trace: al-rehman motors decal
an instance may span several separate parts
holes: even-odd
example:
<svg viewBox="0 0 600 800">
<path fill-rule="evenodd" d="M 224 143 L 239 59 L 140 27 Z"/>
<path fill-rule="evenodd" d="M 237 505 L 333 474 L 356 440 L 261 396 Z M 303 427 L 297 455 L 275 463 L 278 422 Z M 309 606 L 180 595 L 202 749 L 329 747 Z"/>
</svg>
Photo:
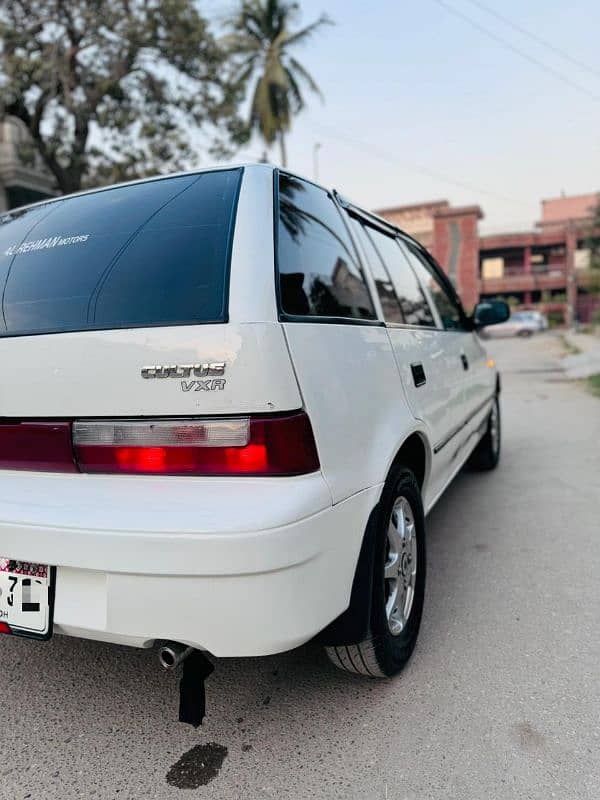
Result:
<svg viewBox="0 0 600 800">
<path fill-rule="evenodd" d="M 82 234 L 69 236 L 57 235 L 32 241 L 26 241 L 19 245 L 11 245 L 4 253 L 5 256 L 13 256 L 36 251 L 83 243 L 89 239 L 90 234 Z"/>
</svg>

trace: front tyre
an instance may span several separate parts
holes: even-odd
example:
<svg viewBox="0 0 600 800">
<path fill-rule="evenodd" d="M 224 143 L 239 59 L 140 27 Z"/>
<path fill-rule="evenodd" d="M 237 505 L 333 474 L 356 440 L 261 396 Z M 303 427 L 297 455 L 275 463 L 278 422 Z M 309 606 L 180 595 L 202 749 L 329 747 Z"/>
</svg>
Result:
<svg viewBox="0 0 600 800">
<path fill-rule="evenodd" d="M 370 623 L 368 635 L 363 641 L 348 645 L 325 648 L 330 659 L 338 667 L 352 673 L 373 677 L 390 677 L 401 671 L 411 655 L 417 639 L 423 608 L 426 568 L 424 514 L 419 487 L 413 473 L 405 468 L 397 468 L 389 477 L 382 493 L 376 520 L 373 567 Z"/>
<path fill-rule="evenodd" d="M 494 469 L 498 464 L 500 456 L 501 444 L 501 423 L 499 398 L 496 394 L 487 422 L 486 432 L 473 452 L 469 461 L 469 466 L 474 469 L 480 471 L 488 471 Z"/>
</svg>

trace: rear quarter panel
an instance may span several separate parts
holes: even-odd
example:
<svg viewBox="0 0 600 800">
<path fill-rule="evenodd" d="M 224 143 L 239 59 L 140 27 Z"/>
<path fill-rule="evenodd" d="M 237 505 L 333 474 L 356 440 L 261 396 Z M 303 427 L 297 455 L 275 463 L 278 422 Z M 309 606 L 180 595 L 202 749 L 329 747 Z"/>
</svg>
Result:
<svg viewBox="0 0 600 800">
<path fill-rule="evenodd" d="M 411 414 L 398 373 L 387 330 L 380 326 L 302 322 L 284 324 L 285 332 L 304 403 L 312 422 L 324 476 L 331 488 L 335 503 L 359 491 L 383 482 L 387 475 L 390 465 L 403 442 L 410 434 L 420 429 L 420 425 Z"/>
</svg>

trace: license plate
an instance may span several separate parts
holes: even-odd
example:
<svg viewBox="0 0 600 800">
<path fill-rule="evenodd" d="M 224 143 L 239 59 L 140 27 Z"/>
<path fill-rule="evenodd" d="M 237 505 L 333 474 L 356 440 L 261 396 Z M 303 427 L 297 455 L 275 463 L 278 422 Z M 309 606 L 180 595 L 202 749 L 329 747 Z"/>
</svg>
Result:
<svg viewBox="0 0 600 800">
<path fill-rule="evenodd" d="M 54 568 L 47 565 L 43 565 L 0 557 L 0 631 L 31 638 L 47 639 L 51 636 L 52 626 Z"/>
</svg>

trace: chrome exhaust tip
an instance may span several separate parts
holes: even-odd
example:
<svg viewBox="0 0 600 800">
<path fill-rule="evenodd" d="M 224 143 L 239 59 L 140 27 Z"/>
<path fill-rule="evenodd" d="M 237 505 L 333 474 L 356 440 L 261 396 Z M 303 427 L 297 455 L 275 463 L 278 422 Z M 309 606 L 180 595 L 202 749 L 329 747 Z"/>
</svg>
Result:
<svg viewBox="0 0 600 800">
<path fill-rule="evenodd" d="M 177 667 L 193 652 L 194 648 L 177 642 L 165 642 L 159 647 L 158 654 L 159 664 L 166 670 L 172 670 Z"/>
</svg>

